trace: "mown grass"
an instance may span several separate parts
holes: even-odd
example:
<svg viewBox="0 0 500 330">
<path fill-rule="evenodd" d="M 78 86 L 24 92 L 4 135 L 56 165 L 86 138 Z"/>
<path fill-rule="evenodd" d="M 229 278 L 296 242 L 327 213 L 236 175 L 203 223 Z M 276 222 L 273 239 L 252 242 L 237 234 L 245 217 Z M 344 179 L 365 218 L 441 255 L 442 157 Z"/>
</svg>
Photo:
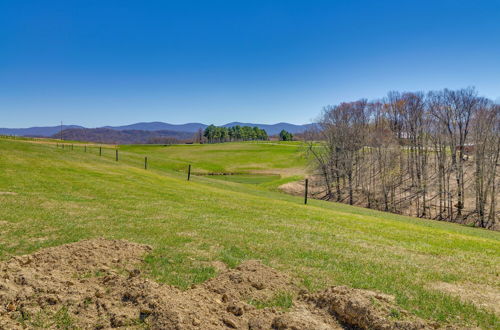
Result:
<svg viewBox="0 0 500 330">
<path fill-rule="evenodd" d="M 234 144 L 211 146 L 201 157 L 202 151 L 188 152 L 193 146 L 168 147 L 158 150 L 158 163 L 146 172 L 140 165 L 147 147 L 119 147 L 124 157 L 117 163 L 112 154 L 101 157 L 91 152 L 61 150 L 52 145 L 0 140 L 0 191 L 18 194 L 0 194 L 0 259 L 32 252 L 42 248 L 94 237 L 119 238 L 152 245 L 154 250 L 146 259 L 146 270 L 152 278 L 184 288 L 216 275 L 211 262 L 219 259 L 232 267 L 247 259 L 258 259 L 301 280 L 304 286 L 313 290 L 336 284 L 375 290 L 395 295 L 398 305 L 423 318 L 463 326 L 498 327 L 498 316 L 444 293 L 428 288 L 433 282 L 475 283 L 498 288 L 500 268 L 500 233 L 451 224 L 395 215 L 346 205 L 313 200 L 305 207 L 301 198 L 270 191 L 264 184 L 243 184 L 216 179 L 206 176 L 195 176 L 187 183 L 184 173 L 174 166 L 184 152 L 188 162 L 212 172 L 216 164 L 224 171 L 239 171 L 246 167 L 279 169 L 282 157 L 289 159 L 289 168 L 304 164 L 299 147 L 272 145 L 276 152 L 267 151 L 267 157 L 275 157 L 259 167 L 255 152 L 251 144 Z M 238 147 L 248 151 L 252 156 L 238 152 Z M 176 149 L 167 156 L 160 158 L 161 153 Z M 287 150 L 295 148 L 295 156 L 291 156 Z"/>
<path fill-rule="evenodd" d="M 186 168 L 187 164 L 192 164 L 194 173 L 235 173 L 240 174 L 258 171 L 264 171 L 268 173 L 277 172 L 285 170 L 303 172 L 306 163 L 306 159 L 303 153 L 303 148 L 300 144 L 255 142 L 210 144 L 201 145 L 197 144 L 189 145 L 138 145 L 120 146 L 120 151 L 132 153 L 136 155 L 147 156 L 153 166 L 159 169 L 166 169 L 182 171 Z"/>
<path fill-rule="evenodd" d="M 276 142 L 266 141 L 217 144 L 169 145 L 123 145 L 119 146 L 90 144 L 75 144 L 70 141 L 65 141 L 65 150 L 76 152 L 85 152 L 91 155 L 99 155 L 104 159 L 116 160 L 116 150 L 118 150 L 119 162 L 138 167 L 144 168 L 147 156 L 147 169 L 156 171 L 186 173 L 188 165 L 192 165 L 192 175 L 208 175 L 215 179 L 241 183 L 260 185 L 272 190 L 284 183 L 301 179 L 304 175 L 307 162 L 305 148 L 298 142 Z"/>
</svg>

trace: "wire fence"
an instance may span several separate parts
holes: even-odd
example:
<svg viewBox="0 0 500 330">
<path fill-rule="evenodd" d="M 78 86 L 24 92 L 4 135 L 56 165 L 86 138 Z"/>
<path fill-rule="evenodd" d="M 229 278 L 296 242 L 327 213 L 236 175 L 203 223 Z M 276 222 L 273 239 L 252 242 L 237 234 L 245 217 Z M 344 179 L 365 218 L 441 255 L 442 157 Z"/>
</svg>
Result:
<svg viewBox="0 0 500 330">
<path fill-rule="evenodd" d="M 148 156 L 144 156 L 134 153 L 122 151 L 116 146 L 88 144 L 55 142 L 53 143 L 57 149 L 68 151 L 76 151 L 86 153 L 90 155 L 95 155 L 102 158 L 119 162 L 146 170 L 152 170 L 151 166 L 155 162 Z M 185 177 L 187 181 L 191 181 L 191 177 L 196 174 L 193 170 L 193 166 L 188 162 L 180 162 L 182 164 L 175 164 L 178 171 L 172 170 L 177 173 L 181 172 L 185 172 Z M 304 204 L 307 205 L 309 196 L 308 187 L 308 179 L 306 179 L 304 183 Z M 165 164 L 162 166 L 158 166 L 157 170 L 165 172 Z M 179 161 L 174 161 L 178 163 Z"/>
</svg>

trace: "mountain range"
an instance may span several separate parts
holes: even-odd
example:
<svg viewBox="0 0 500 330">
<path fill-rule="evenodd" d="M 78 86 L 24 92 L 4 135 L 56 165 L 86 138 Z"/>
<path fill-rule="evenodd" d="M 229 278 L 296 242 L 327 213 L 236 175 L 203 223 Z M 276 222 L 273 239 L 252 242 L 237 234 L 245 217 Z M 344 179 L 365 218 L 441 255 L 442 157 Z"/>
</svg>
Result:
<svg viewBox="0 0 500 330">
<path fill-rule="evenodd" d="M 138 131 L 167 131 L 183 133 L 194 133 L 201 129 L 205 129 L 208 125 L 200 123 L 172 124 L 161 122 L 143 122 L 120 126 L 105 126 L 100 128 L 118 131 L 129 131 L 133 130 Z M 262 124 L 235 122 L 232 122 L 221 126 L 226 127 L 232 127 L 237 125 L 244 126 L 258 127 L 265 130 L 268 135 L 276 135 L 283 129 L 294 134 L 303 132 L 313 124 L 297 125 L 283 122 L 275 124 Z M 46 127 L 14 128 L 0 128 L 0 135 L 32 136 L 41 137 L 50 137 L 60 132 L 62 126 L 48 126 Z M 85 127 L 77 125 L 63 125 L 62 130 L 85 129 Z"/>
<path fill-rule="evenodd" d="M 71 129 L 67 129 L 62 131 L 63 140 L 71 140 L 101 143 L 116 144 L 166 144 L 186 142 L 193 140 L 194 133 L 173 131 L 169 130 L 157 130 L 153 131 L 143 130 L 120 130 L 105 128 L 97 128 L 93 129 L 83 128 L 75 128 Z M 61 137 L 59 132 L 51 136 L 58 139 Z"/>
<path fill-rule="evenodd" d="M 7 135 L 24 136 L 47 137 L 54 135 L 61 131 L 61 127 L 63 130 L 70 129 L 81 129 L 85 127 L 74 125 L 63 125 L 62 128 L 59 124 L 59 126 L 36 127 L 24 128 L 0 128 L 0 135 Z"/>
</svg>

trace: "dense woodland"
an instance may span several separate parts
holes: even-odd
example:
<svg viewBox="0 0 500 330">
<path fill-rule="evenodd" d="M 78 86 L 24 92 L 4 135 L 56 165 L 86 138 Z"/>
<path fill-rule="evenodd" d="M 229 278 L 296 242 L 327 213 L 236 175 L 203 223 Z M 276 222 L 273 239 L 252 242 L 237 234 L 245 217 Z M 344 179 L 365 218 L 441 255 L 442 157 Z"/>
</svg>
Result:
<svg viewBox="0 0 500 330">
<path fill-rule="evenodd" d="M 52 138 L 58 139 L 83 141 L 100 143 L 119 144 L 170 144 L 191 141 L 192 137 L 192 133 L 186 132 L 181 132 L 165 130 L 154 131 L 138 130 L 117 130 L 106 128 L 97 128 L 93 129 L 81 128 L 77 128 L 73 129 L 67 129 L 52 136 Z"/>
<path fill-rule="evenodd" d="M 479 96 L 473 87 L 468 89 L 409 93 L 391 92 L 382 100 L 371 102 L 363 100 L 325 107 L 316 129 L 307 133 L 306 138 L 309 142 L 309 152 L 313 157 L 320 189 L 318 193 L 322 198 L 391 212 L 469 224 L 485 228 L 497 228 L 499 189 L 498 173 L 500 150 L 500 106 L 485 98 Z"/>
<path fill-rule="evenodd" d="M 219 127 L 214 125 L 210 125 L 202 132 L 200 131 L 197 138 L 194 140 L 199 140 L 195 142 L 201 142 L 205 141 L 209 143 L 216 143 L 238 141 L 269 140 L 268 136 L 265 130 L 257 127 L 243 126 L 238 125 L 231 127 Z"/>
</svg>

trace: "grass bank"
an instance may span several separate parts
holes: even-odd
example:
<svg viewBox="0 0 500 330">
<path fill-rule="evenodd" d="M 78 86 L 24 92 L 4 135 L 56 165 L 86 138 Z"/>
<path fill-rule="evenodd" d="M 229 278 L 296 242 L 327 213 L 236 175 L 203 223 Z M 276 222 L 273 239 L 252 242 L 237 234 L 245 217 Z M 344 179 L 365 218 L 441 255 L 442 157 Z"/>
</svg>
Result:
<svg viewBox="0 0 500 330">
<path fill-rule="evenodd" d="M 147 258 L 147 270 L 152 278 L 184 288 L 215 275 L 211 262 L 219 259 L 232 267 L 247 259 L 258 259 L 301 280 L 304 286 L 312 290 L 335 284 L 376 290 L 395 295 L 398 304 L 418 316 L 445 324 L 450 323 L 461 326 L 498 327 L 499 319 L 494 313 L 436 289 L 434 284 L 440 283 L 499 290 L 500 233 L 419 219 L 315 200 L 304 206 L 302 199 L 270 191 L 259 184 L 245 184 L 195 175 L 189 183 L 181 171 L 188 162 L 205 171 L 271 171 L 304 167 L 305 161 L 296 146 L 237 144 L 202 146 L 174 146 L 170 147 L 124 146 L 119 150 L 130 159 L 116 162 L 112 154 L 100 157 L 96 153 L 57 149 L 52 145 L 0 139 L 0 259 L 32 252 L 42 248 L 94 237 L 119 238 L 152 245 L 154 250 Z M 153 154 L 157 168 L 145 171 L 140 165 L 145 154 Z M 288 166 L 281 167 L 286 159 Z"/>
</svg>

